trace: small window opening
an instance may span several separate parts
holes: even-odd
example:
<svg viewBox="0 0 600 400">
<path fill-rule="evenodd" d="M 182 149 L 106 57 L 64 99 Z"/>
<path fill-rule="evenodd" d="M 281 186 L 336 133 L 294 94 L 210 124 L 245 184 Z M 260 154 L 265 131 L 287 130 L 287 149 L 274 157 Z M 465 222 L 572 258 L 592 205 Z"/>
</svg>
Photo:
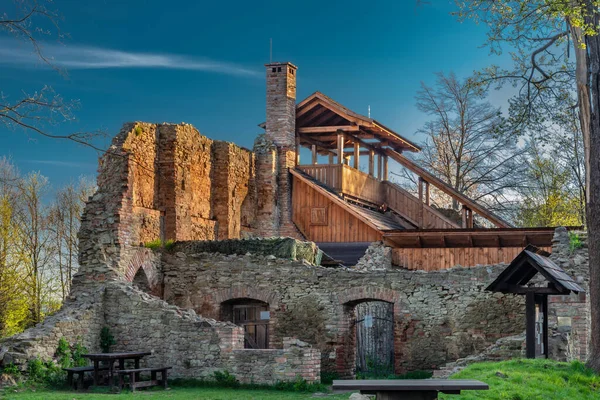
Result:
<svg viewBox="0 0 600 400">
<path fill-rule="evenodd" d="M 274 66 L 272 69 L 273 74 L 275 71 L 276 73 L 276 69 Z"/>
<path fill-rule="evenodd" d="M 281 72 L 282 69 L 280 68 L 282 67 L 278 67 L 278 72 Z"/>
<path fill-rule="evenodd" d="M 291 76 L 292 75 L 294 75 L 294 71 L 292 68 L 290 71 Z"/>
</svg>

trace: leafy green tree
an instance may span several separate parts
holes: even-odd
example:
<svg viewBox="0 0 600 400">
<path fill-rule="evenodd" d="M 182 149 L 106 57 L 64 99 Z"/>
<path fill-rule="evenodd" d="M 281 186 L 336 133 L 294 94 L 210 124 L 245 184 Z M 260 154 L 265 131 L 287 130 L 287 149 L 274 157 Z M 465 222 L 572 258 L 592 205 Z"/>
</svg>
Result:
<svg viewBox="0 0 600 400">
<path fill-rule="evenodd" d="M 532 126 L 544 123 L 547 117 L 562 106 L 561 99 L 573 92 L 577 92 L 577 108 L 584 146 L 584 156 L 586 168 L 586 211 L 589 236 L 591 331 L 589 366 L 600 373 L 600 164 L 591 161 L 600 159 L 600 37 L 599 33 L 600 19 L 599 1 L 593 0 L 455 0 L 459 8 L 458 17 L 463 20 L 469 18 L 488 25 L 488 44 L 493 52 L 500 53 L 503 46 L 510 48 L 514 62 L 512 68 L 506 69 L 491 67 L 482 74 L 481 81 L 485 83 L 510 83 L 518 89 L 518 94 L 511 103 L 511 114 L 514 123 Z"/>
</svg>

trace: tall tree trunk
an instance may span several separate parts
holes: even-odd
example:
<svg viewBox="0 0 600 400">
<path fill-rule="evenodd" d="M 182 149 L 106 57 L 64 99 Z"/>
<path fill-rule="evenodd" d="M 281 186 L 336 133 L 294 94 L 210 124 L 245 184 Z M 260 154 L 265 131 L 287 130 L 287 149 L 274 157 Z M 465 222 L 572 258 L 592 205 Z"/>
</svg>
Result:
<svg viewBox="0 0 600 400">
<path fill-rule="evenodd" d="M 589 179 L 587 187 L 588 198 L 587 211 L 589 258 L 590 279 L 589 284 L 589 289 L 591 328 L 590 354 L 588 360 L 588 366 L 600 373 L 600 113 L 600 38 L 596 35 L 588 35 L 586 39 L 587 61 L 588 61 L 590 89 L 589 93 L 591 102 L 586 103 L 580 102 L 582 113 L 587 112 L 586 107 L 589 107 L 590 116 L 589 133 L 589 155 L 586 161 L 588 168 L 587 175 Z M 585 21 L 598 27 L 598 14 L 591 0 L 587 0 L 588 14 Z"/>
</svg>

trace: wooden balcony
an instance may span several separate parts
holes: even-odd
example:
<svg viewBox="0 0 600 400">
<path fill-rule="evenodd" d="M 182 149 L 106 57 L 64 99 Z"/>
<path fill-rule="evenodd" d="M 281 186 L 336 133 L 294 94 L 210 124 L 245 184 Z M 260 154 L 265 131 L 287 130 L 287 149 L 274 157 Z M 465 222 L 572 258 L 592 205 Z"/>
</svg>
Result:
<svg viewBox="0 0 600 400">
<path fill-rule="evenodd" d="M 297 168 L 340 194 L 378 205 L 385 203 L 385 196 L 381 182 L 375 177 L 344 164 L 317 164 L 312 165 L 298 165 Z"/>
</svg>

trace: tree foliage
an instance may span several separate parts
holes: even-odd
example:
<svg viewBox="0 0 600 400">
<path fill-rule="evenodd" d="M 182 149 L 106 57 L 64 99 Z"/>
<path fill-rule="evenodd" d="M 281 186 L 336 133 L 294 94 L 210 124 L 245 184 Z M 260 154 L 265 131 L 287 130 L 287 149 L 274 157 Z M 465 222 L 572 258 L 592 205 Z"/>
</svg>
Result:
<svg viewBox="0 0 600 400">
<path fill-rule="evenodd" d="M 91 186 L 84 179 L 76 185 L 69 185 L 56 193 L 55 200 L 50 201 L 50 187 L 46 178 L 36 172 L 21 176 L 7 159 L 3 158 L 0 162 L 0 337 L 16 333 L 41 321 L 45 316 L 58 308 L 70 289 L 70 279 L 77 268 L 76 259 L 77 240 L 76 235 L 84 202 L 91 193 Z"/>
</svg>

